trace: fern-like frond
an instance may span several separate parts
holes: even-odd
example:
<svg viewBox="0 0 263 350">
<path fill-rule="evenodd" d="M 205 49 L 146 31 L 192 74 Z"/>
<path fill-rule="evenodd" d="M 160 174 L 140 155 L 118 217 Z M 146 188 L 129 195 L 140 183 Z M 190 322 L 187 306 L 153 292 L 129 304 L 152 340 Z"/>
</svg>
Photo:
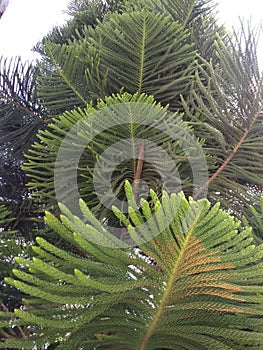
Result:
<svg viewBox="0 0 263 350">
<path fill-rule="evenodd" d="M 179 95 L 184 93 L 189 86 L 193 72 L 193 62 L 195 58 L 195 52 L 191 48 L 191 44 L 187 44 L 188 33 L 177 23 L 171 23 L 170 18 L 160 13 L 155 13 L 144 10 L 141 11 L 121 14 L 112 14 L 96 27 L 96 36 L 90 39 L 91 44 L 100 52 L 101 62 L 101 69 L 108 72 L 108 84 L 111 91 L 119 91 L 123 86 L 126 91 L 133 93 L 145 93 L 154 95 L 156 99 L 164 104 L 174 105 Z"/>
<path fill-rule="evenodd" d="M 38 94 L 40 97 L 41 101 L 53 115 L 61 113 L 66 110 L 70 110 L 77 106 L 82 106 L 87 104 L 87 88 L 85 78 L 85 71 L 86 67 L 82 64 L 80 64 L 79 57 L 79 52 L 81 48 L 76 41 L 70 46 L 65 44 L 61 45 L 51 43 L 49 40 L 46 40 L 45 47 L 45 52 L 49 59 L 47 63 L 43 63 L 40 65 L 41 69 L 41 73 L 38 79 Z"/>
<path fill-rule="evenodd" d="M 119 201 L 119 207 L 125 206 L 124 181 L 127 179 L 134 183 L 137 201 L 143 196 L 147 199 L 149 187 L 160 193 L 165 187 L 169 193 L 182 190 L 190 194 L 206 180 L 206 164 L 199 141 L 194 138 L 189 127 L 182 120 L 178 113 L 173 114 L 155 102 L 153 98 L 142 94 L 131 95 L 126 93 L 109 97 L 98 103 L 97 110 L 90 105 L 84 109 L 80 109 L 65 113 L 51 125 L 50 129 L 39 133 L 39 142 L 35 143 L 27 156 L 28 160 L 24 167 L 31 179 L 29 185 L 32 190 L 37 190 L 34 195 L 49 206 L 55 208 L 58 200 L 74 211 L 73 207 L 78 207 L 78 197 L 79 193 L 101 220 L 107 218 L 113 204 Z M 192 173 L 198 174 L 196 178 Z"/>
<path fill-rule="evenodd" d="M 134 198 L 129 198 L 131 218 L 124 222 L 131 236 L 139 245 L 138 249 L 128 248 L 123 250 L 93 243 L 88 239 L 93 230 L 99 236 L 104 234 L 106 242 L 112 234 L 94 222 L 95 218 L 81 226 L 78 218 L 74 217 L 66 210 L 61 222 L 49 213 L 46 218 L 47 223 L 82 250 L 82 257 L 68 253 L 52 245 L 42 238 L 37 240 L 38 245 L 34 249 L 37 256 L 32 260 L 16 259 L 23 266 L 29 266 L 28 271 L 14 270 L 15 278 L 6 281 L 29 295 L 27 310 L 16 310 L 15 315 L 19 324 L 34 324 L 32 337 L 22 341 L 7 340 L 1 347 L 43 345 L 47 343 L 55 343 L 58 349 L 76 349 L 87 348 L 144 350 L 149 349 L 232 349 L 260 349 L 262 345 L 262 310 L 259 304 L 261 299 L 260 292 L 263 248 L 253 246 L 251 228 L 241 228 L 240 223 L 217 205 L 213 206 L 205 199 L 196 202 L 191 199 L 187 201 L 183 194 L 171 194 L 163 193 L 161 200 L 156 199 L 156 194 L 150 191 L 156 206 L 153 212 L 149 201 L 141 200 L 141 213 L 133 205 Z M 131 186 L 126 182 L 127 195 L 132 192 Z M 81 205 L 85 213 L 88 209 L 82 200 Z M 119 210 L 113 209 L 119 217 Z M 143 223 L 137 226 L 138 221 Z"/>
<path fill-rule="evenodd" d="M 195 49 L 189 38 L 189 33 L 177 22 L 173 22 L 170 17 L 160 13 L 151 12 L 144 9 L 136 12 L 126 13 L 111 13 L 107 16 L 93 28 L 89 26 L 82 30 L 86 33 L 68 44 L 55 44 L 47 40 L 44 47 L 46 58 L 41 66 L 41 74 L 38 80 L 38 93 L 41 100 L 53 115 L 84 105 L 89 101 L 104 97 L 113 93 L 118 93 L 122 88 L 131 93 L 142 93 L 153 94 L 158 101 L 165 105 L 169 103 L 173 109 L 180 104 L 180 94 L 184 94 L 189 90 L 194 72 Z"/>
</svg>

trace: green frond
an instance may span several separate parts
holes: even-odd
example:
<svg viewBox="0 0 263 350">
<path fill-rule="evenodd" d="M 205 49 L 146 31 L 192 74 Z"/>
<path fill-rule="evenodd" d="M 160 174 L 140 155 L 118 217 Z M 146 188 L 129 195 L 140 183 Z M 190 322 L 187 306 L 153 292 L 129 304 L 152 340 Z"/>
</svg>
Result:
<svg viewBox="0 0 263 350">
<path fill-rule="evenodd" d="M 4 205 L 0 204 L 0 272 L 1 270 L 0 277 L 0 284 L 3 288 L 2 283 L 3 279 L 6 275 L 10 275 L 12 270 L 14 261 L 14 257 L 21 252 L 21 248 L 18 243 L 13 241 L 12 238 L 16 236 L 16 231 L 10 229 L 10 224 L 15 220 L 12 216 L 12 214 Z M 0 301 L 3 297 L 4 291 L 1 294 Z"/>
<path fill-rule="evenodd" d="M 177 113 L 173 114 L 155 102 L 151 96 L 125 93 L 120 95 L 113 95 L 98 103 L 98 109 L 93 108 L 91 104 L 85 108 L 64 113 L 60 118 L 55 120 L 48 130 L 39 132 L 39 141 L 34 144 L 28 154 L 24 168 L 32 180 L 28 185 L 33 191 L 37 190 L 33 195 L 51 207 L 56 208 L 58 200 L 74 211 L 72 207 L 78 208 L 78 192 L 96 215 L 99 220 L 107 219 L 112 206 L 118 204 L 120 211 L 125 204 L 124 184 L 127 179 L 134 183 L 136 175 L 138 184 L 135 188 L 138 203 L 141 197 L 148 198 L 148 188 L 154 188 L 158 193 L 165 188 L 172 193 L 183 188 L 189 195 L 204 182 L 205 166 L 198 140 L 194 139 L 190 129 Z M 138 175 L 136 169 L 142 146 L 144 155 L 142 160 L 143 166 Z M 78 190 L 72 185 L 65 185 L 71 183 L 76 175 Z M 195 170 L 200 178 L 192 180 L 192 174 Z M 111 182 L 112 195 L 108 187 Z M 79 171 L 75 173 L 75 165 Z M 112 218 L 115 223 L 117 218 Z"/>
<path fill-rule="evenodd" d="M 189 86 L 194 69 L 192 63 L 195 58 L 195 53 L 191 48 L 191 44 L 186 44 L 188 33 L 177 23 L 171 23 L 170 19 L 159 13 L 154 13 L 143 10 L 142 11 L 122 14 L 112 14 L 95 28 L 96 37 L 87 40 L 100 52 L 101 68 L 104 72 L 108 71 L 108 85 L 111 91 L 118 91 L 122 87 L 127 91 L 131 93 L 139 93 L 153 94 L 156 99 L 165 105 L 169 103 L 172 107 L 179 95 L 185 93 Z"/>
<path fill-rule="evenodd" d="M 136 12 L 118 14 L 113 12 L 94 28 L 86 27 L 85 36 L 68 44 L 62 45 L 51 43 L 48 39 L 45 44 L 46 59 L 41 66 L 41 73 L 38 79 L 38 93 L 40 99 L 53 115 L 84 105 L 88 101 L 103 98 L 107 95 L 119 92 L 122 88 L 131 93 L 140 93 L 153 94 L 157 100 L 165 105 L 169 103 L 173 109 L 180 104 L 180 94 L 185 94 L 189 89 L 195 68 L 193 64 L 195 57 L 195 51 L 191 42 L 187 40 L 189 33 L 177 22 L 171 22 L 170 17 L 165 16 L 161 13 L 148 12 L 146 9 Z"/>
<path fill-rule="evenodd" d="M 146 8 L 149 12 L 160 13 L 166 16 L 170 17 L 170 21 L 179 23 L 183 28 L 188 30 L 188 35 L 186 42 L 191 45 L 193 49 L 197 51 L 200 55 L 208 60 L 211 58 L 216 61 L 214 42 L 216 38 L 216 34 L 219 33 L 222 37 L 226 37 L 225 29 L 217 24 L 215 17 L 216 9 L 215 5 L 211 0 L 206 1 L 192 0 L 183 1 L 177 0 L 165 0 L 161 1 L 155 0 L 137 0 L 133 1 L 125 1 L 123 7 L 125 12 L 129 12 L 138 11 Z"/>
<path fill-rule="evenodd" d="M 60 114 L 66 110 L 70 110 L 79 106 L 85 106 L 90 99 L 88 92 L 89 89 L 87 80 L 85 79 L 87 66 L 84 65 L 80 60 L 80 54 L 83 49 L 76 41 L 69 46 L 65 44 L 61 45 L 52 43 L 47 39 L 45 45 L 46 54 L 49 58 L 48 62 L 42 63 L 40 66 L 40 70 L 41 74 L 38 77 L 38 95 L 41 101 L 53 115 Z M 87 59 L 87 65 L 90 60 Z"/>
<path fill-rule="evenodd" d="M 13 221 L 14 219 L 10 217 L 10 212 L 4 205 L 0 204 L 0 224 L 2 228 L 3 231 L 3 225 L 5 226 L 7 222 Z"/>
<path fill-rule="evenodd" d="M 5 280 L 30 295 L 32 301 L 26 310 L 15 310 L 15 315 L 20 325 L 34 324 L 39 346 L 56 341 L 59 349 L 80 349 L 84 347 L 142 350 L 159 348 L 180 349 L 247 349 L 260 349 L 262 345 L 262 316 L 260 286 L 262 279 L 259 274 L 250 274 L 252 267 L 256 269 L 262 266 L 263 246 L 255 247 L 251 242 L 252 234 L 249 228 L 242 228 L 240 223 L 217 205 L 213 206 L 205 199 L 195 201 L 191 199 L 187 200 L 182 193 L 168 195 L 164 192 L 158 208 L 152 211 L 152 217 L 142 215 L 144 222 L 136 226 L 131 218 L 127 224 L 128 231 L 132 229 L 147 240 L 136 249 L 130 248 L 122 250 L 94 244 L 88 240 L 91 226 L 86 225 L 86 232 L 72 234 L 77 228 L 70 214 L 68 218 L 68 226 L 72 225 L 71 236 L 77 247 L 81 238 L 86 257 L 81 258 L 59 249 L 42 239 L 38 239 L 41 249 L 41 256 L 28 262 L 31 268 L 27 271 L 14 270 L 15 278 Z M 25 339 L 25 344 L 21 339 L 17 344 L 33 346 L 35 341 L 33 336 L 30 344 L 30 338 Z M 15 339 L 9 339 L 1 347 L 16 346 Z M 60 264 L 52 264 L 51 255 L 60 260 Z M 48 253 L 48 265 L 44 260 L 43 249 Z M 149 240 L 145 234 L 150 230 L 154 239 Z M 151 203 L 143 201 L 143 211 L 147 212 L 146 206 Z M 45 220 L 53 226 L 51 214 Z M 81 207 L 85 212 L 85 206 L 83 202 Z M 152 220 L 150 229 L 147 223 Z"/>
<path fill-rule="evenodd" d="M 38 68 L 29 62 L 24 62 L 19 58 L 8 59 L 1 56 L 0 61 L 0 151 L 1 155 L 0 168 L 0 200 L 11 212 L 15 220 L 9 222 L 9 229 L 18 231 L 15 236 L 18 245 L 27 240 L 32 240 L 33 233 L 29 231 L 35 226 L 32 217 L 35 212 L 35 208 L 30 197 L 29 191 L 26 187 L 26 177 L 21 168 L 22 163 L 24 159 L 24 154 L 29 148 L 36 137 L 36 133 L 46 125 L 47 119 L 44 108 L 40 105 L 35 86 L 36 82 L 36 77 L 39 73 Z M 25 235 L 25 239 L 20 237 Z"/>
<path fill-rule="evenodd" d="M 87 26 L 95 27 L 97 25 L 98 21 L 102 21 L 106 14 L 110 12 L 118 11 L 120 10 L 122 1 L 111 0 L 103 1 L 97 0 L 89 1 L 81 1 L 81 2 L 73 0 L 68 6 L 67 13 L 70 17 L 67 22 L 62 27 L 55 26 L 52 30 L 35 48 L 39 53 L 43 54 L 43 45 L 45 45 L 45 40 L 47 39 L 57 44 L 70 44 L 74 39 L 78 39 L 85 36 L 85 31 Z"/>
</svg>

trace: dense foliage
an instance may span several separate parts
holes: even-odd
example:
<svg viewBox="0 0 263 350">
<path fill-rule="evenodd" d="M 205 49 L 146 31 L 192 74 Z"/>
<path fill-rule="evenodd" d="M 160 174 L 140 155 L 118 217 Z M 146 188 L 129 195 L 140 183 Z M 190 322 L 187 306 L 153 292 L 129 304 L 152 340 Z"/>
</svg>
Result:
<svg viewBox="0 0 263 350">
<path fill-rule="evenodd" d="M 9 61 L 3 57 L 0 62 L 0 102 L 1 160 L 0 165 L 1 281 L 0 302 L 1 348 L 31 349 L 262 349 L 262 267 L 263 207 L 262 203 L 263 117 L 263 77 L 257 63 L 257 43 L 260 32 L 244 24 L 239 33 L 230 34 L 217 23 L 211 0 L 143 0 L 103 1 L 73 0 L 69 6 L 70 21 L 63 28 L 54 28 L 35 48 L 42 57 L 36 64 L 23 63 L 19 58 Z"/>
</svg>

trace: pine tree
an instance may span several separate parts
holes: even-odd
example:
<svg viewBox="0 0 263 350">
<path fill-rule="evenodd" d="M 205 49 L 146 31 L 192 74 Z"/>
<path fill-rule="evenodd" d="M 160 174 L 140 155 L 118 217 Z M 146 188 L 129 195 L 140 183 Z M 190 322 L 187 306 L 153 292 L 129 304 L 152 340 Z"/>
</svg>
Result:
<svg viewBox="0 0 263 350">
<path fill-rule="evenodd" d="M 0 79 L 0 113 L 2 137 L 1 194 L 5 232 L 1 241 L 2 262 L 7 268 L 2 278 L 1 304 L 2 348 L 113 349 L 262 349 L 262 153 L 263 79 L 258 67 L 256 51 L 259 32 L 243 25 L 240 33 L 229 34 L 223 27 L 218 26 L 210 0 L 176 0 L 74 1 L 68 6 L 72 19 L 66 26 L 54 29 L 36 48 L 43 58 L 35 65 L 2 59 Z"/>
</svg>

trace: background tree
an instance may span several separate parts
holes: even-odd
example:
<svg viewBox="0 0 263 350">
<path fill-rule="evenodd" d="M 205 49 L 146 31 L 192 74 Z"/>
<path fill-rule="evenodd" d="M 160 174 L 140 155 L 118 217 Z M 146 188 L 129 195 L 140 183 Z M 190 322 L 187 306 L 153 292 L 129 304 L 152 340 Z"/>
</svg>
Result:
<svg viewBox="0 0 263 350">
<path fill-rule="evenodd" d="M 24 293 L 33 295 L 38 306 L 29 313 L 17 311 L 16 316 L 6 314 L 7 309 L 11 310 L 20 303 L 28 308 L 31 301 L 21 301 L 21 294 L 11 287 L 10 293 L 14 293 L 15 304 L 6 305 L 3 301 L 3 317 L 21 317 L 22 321 L 15 324 L 18 331 L 13 334 L 3 333 L 6 338 L 25 338 L 32 330 L 32 335 L 48 330 L 40 340 L 28 338 L 22 343 L 8 342 L 9 346 L 31 346 L 36 342 L 41 347 L 48 343 L 65 348 L 65 341 L 69 336 L 68 345 L 72 347 L 82 330 L 79 326 L 69 334 L 57 331 L 63 326 L 59 321 L 53 331 L 52 317 L 83 320 L 80 310 L 69 310 L 84 306 L 80 299 L 87 282 L 82 274 L 87 274 L 94 260 L 94 278 L 102 277 L 91 286 L 91 295 L 106 296 L 100 292 L 109 292 L 109 303 L 120 290 L 125 297 L 118 312 L 131 312 L 132 326 L 127 332 L 134 330 L 139 309 L 144 324 L 151 325 L 145 321 L 157 318 L 147 296 L 148 309 L 135 302 L 133 312 L 126 303 L 130 296 L 120 289 L 101 285 L 104 279 L 126 277 L 128 260 L 119 252 L 118 275 L 108 274 L 101 267 L 101 263 L 112 269 L 110 256 L 118 253 L 102 249 L 104 257 L 92 246 L 88 246 L 72 237 L 72 231 L 89 232 L 78 226 L 67 211 L 66 232 L 56 219 L 47 217 L 48 229 L 43 220 L 46 208 L 57 217 L 60 212 L 54 190 L 54 172 L 56 158 L 64 137 L 74 125 L 85 117 L 84 132 L 80 137 L 93 139 L 83 153 L 78 166 L 78 186 L 81 196 L 90 208 L 96 219 L 82 206 L 92 225 L 100 238 L 100 224 L 109 229 L 113 225 L 137 242 L 129 225 L 136 226 L 147 217 L 147 206 L 140 204 L 140 197 L 146 198 L 153 213 L 158 198 L 162 198 L 162 191 L 165 185 L 173 192 L 182 189 L 186 196 L 193 195 L 196 200 L 206 195 L 213 204 L 219 200 L 224 208 L 255 227 L 258 243 L 262 238 L 260 200 L 262 188 L 262 109 L 263 104 L 262 81 L 256 58 L 257 31 L 243 27 L 242 33 L 231 36 L 215 22 L 211 1 L 139 1 L 74 2 L 68 7 L 73 19 L 63 28 L 56 28 L 35 48 L 43 55 L 37 66 L 1 60 L 1 106 L 2 154 L 1 197 L 16 219 L 8 227 L 17 229 L 21 245 L 31 246 L 36 235 L 45 237 L 49 242 L 39 239 L 32 249 L 20 250 L 21 259 L 16 259 L 19 266 L 34 272 L 35 276 L 16 269 L 16 278 L 6 280 Z M 255 251 L 251 245 L 252 235 L 226 219 L 225 215 L 214 210 L 218 216 L 207 227 L 210 237 L 204 240 L 201 228 L 207 222 L 208 208 L 193 237 L 202 241 L 211 254 L 217 243 L 221 247 L 219 260 L 225 259 L 226 249 L 230 249 L 233 270 L 223 283 L 229 283 L 223 301 L 228 307 L 220 329 L 214 337 L 203 320 L 207 315 L 207 305 L 203 302 L 204 314 L 198 316 L 198 325 L 203 329 L 195 334 L 196 339 L 185 340 L 185 347 L 197 349 L 202 346 L 235 349 L 260 347 L 260 318 L 246 316 L 251 312 L 259 315 L 257 294 L 262 280 L 252 277 L 246 284 L 234 278 L 235 270 L 243 276 L 258 276 L 261 245 Z M 156 196 L 145 193 L 143 186 L 132 190 L 136 202 L 143 214 L 125 217 L 102 204 L 95 192 L 93 178 L 97 160 L 110 145 L 125 138 L 134 146 L 131 158 L 117 167 L 111 178 L 113 193 L 125 205 L 125 181 L 144 183 L 156 192 Z M 114 114 L 115 106 L 139 103 L 147 105 L 151 113 L 137 115 L 137 119 L 97 133 L 103 120 L 96 119 L 106 107 Z M 143 254 L 151 259 L 152 265 L 135 255 L 138 270 L 146 268 L 151 272 L 157 265 L 154 275 L 162 285 L 174 277 L 171 269 L 164 270 L 163 265 L 169 262 L 172 267 L 179 256 L 166 256 L 154 246 L 142 246 L 138 243 Z M 177 133 L 181 131 L 179 140 L 185 140 L 192 130 L 196 136 L 196 147 L 202 147 L 208 166 L 208 179 L 202 183 L 195 183 L 189 158 L 192 151 L 191 144 L 186 147 L 170 137 L 168 132 Z M 143 161 L 139 151 L 147 151 L 147 146 L 133 143 L 136 138 L 147 139 L 164 150 L 175 163 L 180 177 L 168 179 L 174 188 L 163 182 L 164 174 L 169 173 L 169 164 L 160 160 L 157 167 Z M 125 348 L 140 348 L 131 341 L 128 346 L 107 323 L 99 322 L 102 310 L 96 310 L 94 327 L 99 329 L 95 339 L 86 339 L 88 346 L 116 346 L 116 340 Z M 168 338 L 165 332 L 155 341 L 155 333 L 141 327 L 141 348 L 171 348 L 174 339 L 165 344 L 162 339 Z M 219 221 L 226 221 L 228 226 L 241 233 L 231 243 L 233 247 L 224 245 L 230 231 L 222 229 L 222 241 L 217 241 L 210 229 Z M 176 231 L 174 226 L 166 237 L 168 244 L 161 235 L 155 243 L 167 248 L 173 241 Z M 220 287 L 207 285 L 210 303 L 220 302 L 212 297 Z M 243 252 L 245 258 L 238 264 L 231 252 L 235 244 L 237 253 Z M 149 286 L 135 284 L 135 300 Z M 244 296 L 246 304 L 242 309 L 237 296 L 238 291 Z M 192 228 L 190 222 L 182 241 L 189 239 Z M 123 318 L 120 330 L 124 332 L 128 316 Z M 228 302 L 234 294 L 236 299 L 231 310 Z M 27 259 L 28 255 L 38 255 L 40 261 Z M 205 202 L 190 205 L 191 211 L 195 205 L 201 210 Z M 72 195 L 70 186 L 64 195 L 70 199 Z M 3 248 L 15 243 L 5 239 Z M 195 154 L 194 163 L 200 162 L 200 154 Z M 156 307 L 164 300 L 158 298 L 154 300 Z M 113 160 L 104 158 L 105 164 L 110 165 Z M 214 323 L 219 322 L 213 308 Z M 153 290 L 159 287 L 148 280 Z M 82 271 L 74 274 L 72 266 Z M 9 321 L 3 321 L 4 332 Z M 84 284 L 74 289 L 81 279 Z M 58 284 L 62 294 L 56 294 Z M 171 299 L 170 308 L 177 302 Z M 121 121 L 121 115 L 116 114 L 116 118 Z M 242 262 L 246 267 L 241 273 Z M 153 226 L 154 236 L 158 230 Z M 200 248 L 200 259 L 204 251 Z M 247 329 L 242 328 L 246 321 Z"/>
</svg>

